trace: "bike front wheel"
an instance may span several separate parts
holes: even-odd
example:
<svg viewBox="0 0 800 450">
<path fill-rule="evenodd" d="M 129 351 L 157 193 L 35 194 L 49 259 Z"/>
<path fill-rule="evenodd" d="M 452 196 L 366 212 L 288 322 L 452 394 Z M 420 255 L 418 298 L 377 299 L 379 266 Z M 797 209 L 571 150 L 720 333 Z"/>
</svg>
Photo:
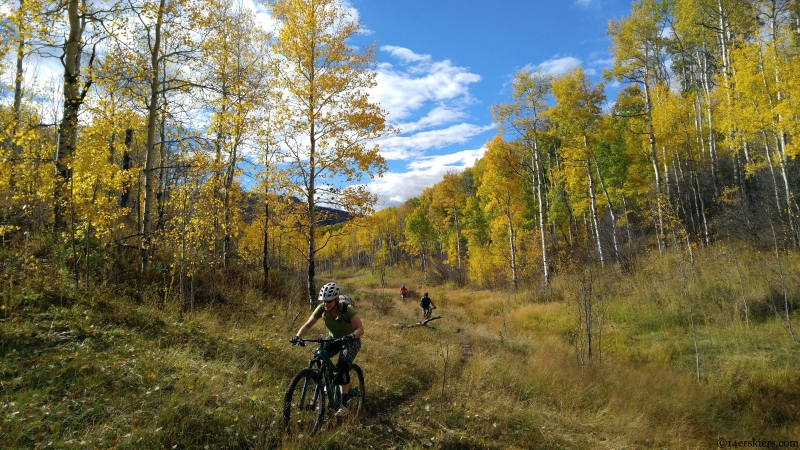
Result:
<svg viewBox="0 0 800 450">
<path fill-rule="evenodd" d="M 284 423 L 287 433 L 299 438 L 312 436 L 321 426 L 323 421 L 326 396 L 320 384 L 320 375 L 318 371 L 310 369 L 304 369 L 295 375 L 290 382 L 285 394 L 283 407 Z"/>
<path fill-rule="evenodd" d="M 351 383 L 347 407 L 353 417 L 358 417 L 362 414 L 364 406 L 365 394 L 364 378 L 362 370 L 358 365 L 354 364 L 350 367 L 353 374 L 351 377 Z"/>
</svg>

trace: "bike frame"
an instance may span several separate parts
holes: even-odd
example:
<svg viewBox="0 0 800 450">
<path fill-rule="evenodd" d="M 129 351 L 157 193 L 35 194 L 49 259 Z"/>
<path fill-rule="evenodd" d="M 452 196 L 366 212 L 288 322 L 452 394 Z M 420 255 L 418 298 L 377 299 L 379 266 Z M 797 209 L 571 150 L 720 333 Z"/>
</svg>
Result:
<svg viewBox="0 0 800 450">
<path fill-rule="evenodd" d="M 333 383 L 333 374 L 335 371 L 335 367 L 331 359 L 324 350 L 325 341 L 319 343 L 319 347 L 314 351 L 314 356 L 309 363 L 309 369 L 316 370 L 320 378 L 316 384 L 317 388 L 313 394 L 313 405 L 316 405 L 319 399 L 320 391 L 327 391 L 322 394 L 327 394 L 329 401 L 329 405 L 337 405 L 339 402 L 339 387 Z M 308 380 L 306 380 L 301 391 L 301 404 L 308 393 Z"/>
</svg>

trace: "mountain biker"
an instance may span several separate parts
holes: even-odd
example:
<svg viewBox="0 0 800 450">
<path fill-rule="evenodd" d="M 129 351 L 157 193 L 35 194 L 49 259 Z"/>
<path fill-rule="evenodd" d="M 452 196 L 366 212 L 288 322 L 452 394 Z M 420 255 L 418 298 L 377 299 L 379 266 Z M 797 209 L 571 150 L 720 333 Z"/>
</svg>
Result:
<svg viewBox="0 0 800 450">
<path fill-rule="evenodd" d="M 341 402 L 334 416 L 341 417 L 347 414 L 347 403 L 350 386 L 350 378 L 349 373 L 350 367 L 361 346 L 360 338 L 364 333 L 363 325 L 353 305 L 344 305 L 345 309 L 340 306 L 344 304 L 339 302 L 339 295 L 340 289 L 336 283 L 332 282 L 324 285 L 319 292 L 318 299 L 321 303 L 313 312 L 307 321 L 290 340 L 293 344 L 298 344 L 303 336 L 321 317 L 332 338 L 345 338 L 345 340 L 325 345 L 324 350 L 331 357 L 339 353 L 336 369 L 336 382 L 340 385 L 341 393 Z"/>
<path fill-rule="evenodd" d="M 432 313 L 432 309 L 436 308 L 435 304 L 433 304 L 432 299 L 428 296 L 428 292 L 424 292 L 423 296 L 420 300 L 420 305 L 423 311 L 423 315 L 427 317 Z"/>
<path fill-rule="evenodd" d="M 400 295 L 403 300 L 405 300 L 408 290 L 405 285 L 406 284 L 402 284 L 400 290 Z"/>
</svg>

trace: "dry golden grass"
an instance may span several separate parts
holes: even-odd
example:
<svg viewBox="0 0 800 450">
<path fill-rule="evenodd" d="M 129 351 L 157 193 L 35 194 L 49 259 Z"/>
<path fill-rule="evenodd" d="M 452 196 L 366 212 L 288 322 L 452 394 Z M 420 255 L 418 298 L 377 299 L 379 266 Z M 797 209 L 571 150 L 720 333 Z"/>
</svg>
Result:
<svg viewBox="0 0 800 450">
<path fill-rule="evenodd" d="M 582 365 L 575 348 L 577 301 L 583 276 L 561 275 L 555 279 L 550 303 L 532 302 L 537 296 L 522 291 L 515 294 L 446 286 L 427 286 L 414 272 L 389 272 L 385 287 L 370 273 L 333 274 L 355 299 L 367 331 L 357 361 L 366 376 L 367 412 L 360 423 L 346 422 L 307 441 L 286 440 L 280 427 L 282 394 L 290 377 L 307 364 L 312 348 L 291 347 L 288 341 L 310 313 L 305 303 L 266 301 L 256 292 L 234 286 L 226 292 L 229 303 L 197 307 L 193 314 L 181 314 L 174 301 L 162 305 L 157 289 L 143 291 L 138 300 L 101 290 L 55 303 L 23 286 L 6 295 L 6 304 L 14 306 L 0 325 L 2 336 L 2 388 L 0 392 L 0 448 L 33 448 L 51 445 L 58 448 L 434 448 L 695 449 L 715 447 L 717 439 L 797 440 L 800 435 L 800 352 L 789 336 L 782 311 L 783 291 L 771 256 L 740 249 L 714 248 L 695 251 L 697 271 L 687 278 L 680 275 L 681 255 L 645 259 L 629 277 L 612 270 L 594 272 L 593 283 L 605 317 L 596 360 Z M 428 290 L 443 317 L 426 327 L 400 328 L 394 324 L 412 324 L 421 320 L 416 298 L 400 302 L 396 287 L 403 282 L 416 291 Z M 793 309 L 800 298 L 800 256 L 783 254 L 782 266 Z M 700 382 L 696 378 L 694 340 L 689 323 L 689 300 L 693 308 L 700 361 Z M 745 300 L 751 310 L 747 322 L 742 314 Z M 45 286 L 45 280 L 29 280 L 32 286 Z M 324 335 L 321 324 L 311 334 Z M 800 332 L 796 314 L 791 324 Z"/>
</svg>

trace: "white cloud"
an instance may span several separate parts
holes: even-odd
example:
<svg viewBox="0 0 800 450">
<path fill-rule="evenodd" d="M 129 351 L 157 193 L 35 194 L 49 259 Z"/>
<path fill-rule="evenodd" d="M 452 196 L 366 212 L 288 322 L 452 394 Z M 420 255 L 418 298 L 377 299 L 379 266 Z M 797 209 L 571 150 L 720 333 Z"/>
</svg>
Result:
<svg viewBox="0 0 800 450">
<path fill-rule="evenodd" d="M 470 102 L 469 85 L 478 81 L 482 78 L 465 68 L 454 66 L 449 60 L 433 61 L 430 55 L 420 55 L 402 47 L 390 46 L 382 46 L 381 50 L 400 60 L 403 65 L 399 68 L 385 62 L 378 65 L 377 85 L 371 92 L 374 99 L 389 112 L 388 118 L 394 125 L 407 118 L 431 101 L 438 102 Z"/>
<path fill-rule="evenodd" d="M 472 124 L 462 123 L 445 128 L 421 132 L 408 136 L 393 136 L 379 140 L 382 156 L 388 160 L 403 160 L 420 155 L 426 150 L 441 148 L 456 144 L 464 143 L 473 137 L 486 131 L 493 129 L 495 125 L 481 126 Z"/>
<path fill-rule="evenodd" d="M 448 170 L 453 168 L 462 169 L 472 166 L 478 158 L 480 158 L 486 151 L 485 146 L 478 149 L 468 150 L 463 150 L 455 153 L 440 155 L 429 156 L 420 158 L 411 162 L 408 167 L 414 170 L 439 170 L 443 167 Z"/>
<path fill-rule="evenodd" d="M 419 62 L 429 62 L 432 56 L 428 55 L 422 55 L 415 53 L 409 49 L 401 47 L 395 46 L 382 46 L 381 50 L 389 52 L 393 57 L 397 58 L 406 63 Z"/>
<path fill-rule="evenodd" d="M 402 133 L 411 133 L 428 128 L 433 127 L 464 119 L 466 114 L 461 110 L 441 104 L 417 121 L 397 124 Z"/>
<path fill-rule="evenodd" d="M 471 85 L 481 80 L 480 76 L 463 67 L 456 66 L 449 60 L 436 61 L 431 55 L 419 54 L 407 48 L 388 45 L 379 48 L 388 55 L 389 61 L 379 63 L 377 71 L 377 87 L 371 92 L 372 98 L 388 111 L 388 121 L 400 130 L 400 134 L 378 140 L 381 155 L 389 161 L 393 161 L 393 169 L 368 185 L 368 189 L 379 197 L 379 208 L 398 205 L 410 198 L 419 196 L 424 188 L 439 182 L 448 171 L 459 171 L 474 164 L 475 160 L 483 155 L 485 149 L 463 150 L 459 145 L 476 145 L 468 143 L 477 136 L 496 127 L 492 124 L 484 125 L 469 123 L 471 118 L 466 108 L 476 101 L 470 94 Z M 403 170 L 397 161 L 410 161 Z M 441 153 L 434 156 L 430 152 Z"/>
<path fill-rule="evenodd" d="M 268 11 L 267 7 L 261 1 L 245 1 L 241 3 L 244 8 L 252 12 L 256 22 L 264 31 L 273 32 L 276 30 L 276 23 L 273 17 Z"/>
<path fill-rule="evenodd" d="M 394 206 L 401 204 L 410 198 L 419 196 L 424 188 L 435 184 L 441 181 L 447 172 L 458 172 L 473 165 L 478 158 L 482 157 L 486 149 L 483 147 L 478 149 L 466 150 L 450 154 L 419 158 L 408 165 L 409 171 L 403 173 L 393 172 L 387 173 L 381 178 L 367 185 L 368 189 L 380 198 L 378 209 Z"/>
<path fill-rule="evenodd" d="M 606 68 L 610 68 L 614 66 L 615 59 L 612 57 L 608 58 L 597 58 L 590 61 L 590 64 L 597 67 Z"/>
<path fill-rule="evenodd" d="M 537 65 L 535 69 L 541 70 L 544 74 L 557 75 L 566 73 L 575 68 L 581 65 L 581 60 L 574 57 L 554 57 Z"/>
</svg>

